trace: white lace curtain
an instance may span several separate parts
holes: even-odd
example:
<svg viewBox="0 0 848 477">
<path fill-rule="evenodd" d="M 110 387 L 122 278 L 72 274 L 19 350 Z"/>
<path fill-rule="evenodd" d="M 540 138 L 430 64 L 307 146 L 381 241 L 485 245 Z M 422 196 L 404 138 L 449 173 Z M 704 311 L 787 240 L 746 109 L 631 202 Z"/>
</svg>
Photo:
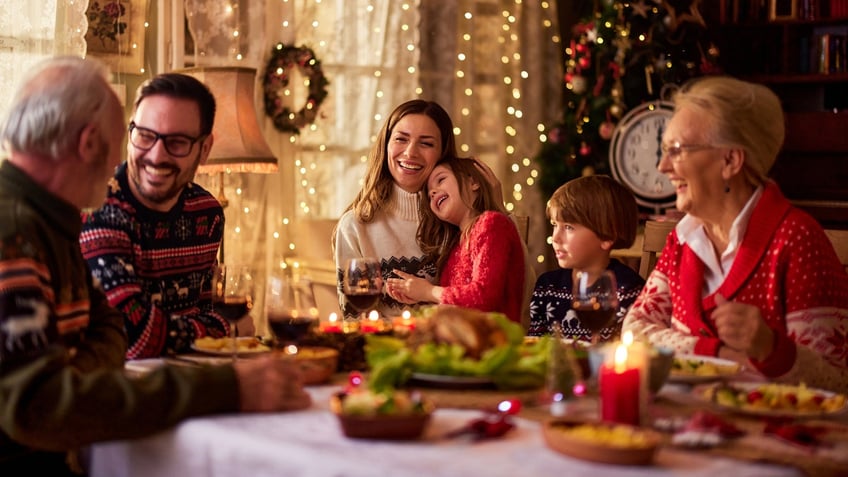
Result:
<svg viewBox="0 0 848 477">
<path fill-rule="evenodd" d="M 552 4 L 509 0 L 458 0 L 454 2 L 407 0 L 250 0 L 250 9 L 264 8 L 264 15 L 251 15 L 250 48 L 261 53 L 242 60 L 241 66 L 255 67 L 261 77 L 272 46 L 279 42 L 312 48 L 322 63 L 324 73 L 330 81 L 329 94 L 315 123 L 295 135 L 277 131 L 262 110 L 261 98 L 256 100 L 266 139 L 280 162 L 277 174 L 233 174 L 226 176 L 227 259 L 254 263 L 262 275 L 287 257 L 313 255 L 329 258 L 329 236 L 305 233 L 318 218 L 333 223 L 358 190 L 364 175 L 366 157 L 382 123 L 396 105 L 416 97 L 436 100 L 449 111 L 457 127 L 460 153 L 478 156 L 489 164 L 502 180 L 505 198 L 514 213 L 531 216 L 530 250 L 533 256 L 543 255 L 547 249 L 543 198 L 533 186 L 537 172 L 532 159 L 538 148 L 538 125 L 550 122 L 559 114 L 561 71 L 556 12 Z M 59 53 L 85 55 L 86 0 L 6 0 L 0 4 L 0 109 L 6 104 L 19 74 L 39 58 Z M 303 107 L 306 89 L 296 72 L 290 83 L 290 107 L 296 111 Z M 217 192 L 217 176 L 198 176 L 198 182 Z M 146 53 L 145 64 L 163 64 L 154 60 L 156 51 Z M 262 95 L 262 83 L 257 81 L 257 97 Z"/>
<path fill-rule="evenodd" d="M 401 102 L 417 97 L 436 100 L 450 112 L 459 132 L 458 143 L 463 153 L 480 157 L 493 168 L 502 181 L 506 201 L 514 213 L 531 216 L 531 254 L 535 257 L 547 251 L 544 200 L 533 185 L 537 173 L 532 158 L 539 146 L 537 125 L 548 123 L 558 115 L 561 71 L 555 8 L 511 0 L 463 0 L 452 2 L 349 0 L 327 1 L 303 0 L 268 1 L 265 25 L 266 53 L 278 41 L 314 49 L 330 82 L 328 99 L 322 104 L 315 124 L 294 135 L 276 131 L 268 117 L 264 118 L 265 136 L 279 159 L 278 174 L 233 174 L 227 178 L 227 244 L 228 259 L 257 263 L 261 271 L 278 267 L 285 257 L 331 258 L 326 225 L 317 236 L 310 224 L 335 221 L 359 189 L 365 170 L 365 159 L 386 116 Z M 292 82 L 292 109 L 302 108 L 305 88 Z M 204 185 L 216 188 L 215 178 L 199 178 Z"/>
<path fill-rule="evenodd" d="M 0 118 L 5 117 L 13 95 L 21 76 L 33 65 L 44 58 L 58 54 L 85 55 L 86 47 L 84 36 L 87 29 L 87 22 L 84 14 L 89 0 L 43 0 L 34 2 L 30 0 L 3 0 L 0 4 Z"/>
</svg>

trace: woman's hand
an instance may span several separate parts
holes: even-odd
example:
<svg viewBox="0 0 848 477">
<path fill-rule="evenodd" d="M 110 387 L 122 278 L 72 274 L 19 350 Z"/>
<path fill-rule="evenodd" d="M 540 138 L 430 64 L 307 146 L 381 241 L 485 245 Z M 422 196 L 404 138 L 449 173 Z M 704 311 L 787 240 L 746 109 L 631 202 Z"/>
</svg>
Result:
<svg viewBox="0 0 848 477">
<path fill-rule="evenodd" d="M 716 297 L 717 308 L 712 312 L 712 318 L 715 324 L 719 339 L 730 349 L 743 353 L 756 360 L 764 360 L 772 353 L 774 342 L 774 331 L 767 326 L 758 307 L 750 305 L 728 301 L 718 293 Z"/>
<path fill-rule="evenodd" d="M 411 304 L 421 302 L 433 302 L 438 303 L 441 295 L 442 288 L 433 285 L 428 281 L 422 278 L 397 270 L 392 272 L 401 278 L 388 278 L 386 288 L 389 295 L 396 300 L 402 303 Z"/>
</svg>

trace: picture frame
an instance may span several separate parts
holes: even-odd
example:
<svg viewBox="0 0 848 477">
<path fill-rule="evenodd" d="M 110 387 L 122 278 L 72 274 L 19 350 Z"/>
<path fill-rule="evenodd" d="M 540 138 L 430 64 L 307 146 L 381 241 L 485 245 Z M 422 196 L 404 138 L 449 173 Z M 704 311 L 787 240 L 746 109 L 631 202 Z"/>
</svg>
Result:
<svg viewBox="0 0 848 477">
<path fill-rule="evenodd" d="M 798 9 L 797 0 L 769 0 L 769 21 L 778 21 L 793 20 L 798 18 Z"/>
<path fill-rule="evenodd" d="M 113 73 L 138 74 L 144 74 L 145 22 L 147 11 L 148 0 L 91 0 L 86 11 L 86 15 L 89 25 L 85 37 L 87 48 L 87 54 L 102 60 L 110 67 Z"/>
</svg>

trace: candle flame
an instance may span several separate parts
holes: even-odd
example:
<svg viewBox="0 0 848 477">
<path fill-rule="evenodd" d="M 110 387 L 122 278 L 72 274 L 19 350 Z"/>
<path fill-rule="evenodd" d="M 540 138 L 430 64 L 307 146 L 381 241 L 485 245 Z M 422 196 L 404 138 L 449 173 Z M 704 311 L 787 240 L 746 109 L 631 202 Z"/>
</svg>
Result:
<svg viewBox="0 0 848 477">
<path fill-rule="evenodd" d="M 379 319 L 379 313 L 375 310 L 371 310 L 373 311 L 370 311 L 368 318 L 371 321 L 378 321 Z"/>
<path fill-rule="evenodd" d="M 338 317 L 337 313 L 333 312 L 329 315 L 328 321 L 331 323 L 335 323 L 338 319 Z"/>
<path fill-rule="evenodd" d="M 404 310 L 402 313 L 402 317 L 404 320 L 408 320 L 411 318 L 411 314 L 409 310 Z"/>
<path fill-rule="evenodd" d="M 627 346 L 624 344 L 619 344 L 616 348 L 614 357 L 614 361 L 615 371 L 618 373 L 624 372 L 626 368 L 628 353 Z"/>
</svg>

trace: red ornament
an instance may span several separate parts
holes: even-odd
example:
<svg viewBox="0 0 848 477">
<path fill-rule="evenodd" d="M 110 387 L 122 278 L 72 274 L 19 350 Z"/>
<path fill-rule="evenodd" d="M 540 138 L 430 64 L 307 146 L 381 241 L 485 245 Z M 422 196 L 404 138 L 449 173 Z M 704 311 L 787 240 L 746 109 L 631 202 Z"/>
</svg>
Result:
<svg viewBox="0 0 848 477">
<path fill-rule="evenodd" d="M 608 121 L 604 121 L 599 127 L 599 134 L 602 139 L 606 140 L 610 140 L 613 134 L 615 126 L 614 124 Z"/>
<path fill-rule="evenodd" d="M 591 146 L 590 146 L 584 142 L 583 144 L 582 142 L 579 150 L 579 154 L 582 156 L 587 156 L 591 154 L 592 150 Z"/>
</svg>

